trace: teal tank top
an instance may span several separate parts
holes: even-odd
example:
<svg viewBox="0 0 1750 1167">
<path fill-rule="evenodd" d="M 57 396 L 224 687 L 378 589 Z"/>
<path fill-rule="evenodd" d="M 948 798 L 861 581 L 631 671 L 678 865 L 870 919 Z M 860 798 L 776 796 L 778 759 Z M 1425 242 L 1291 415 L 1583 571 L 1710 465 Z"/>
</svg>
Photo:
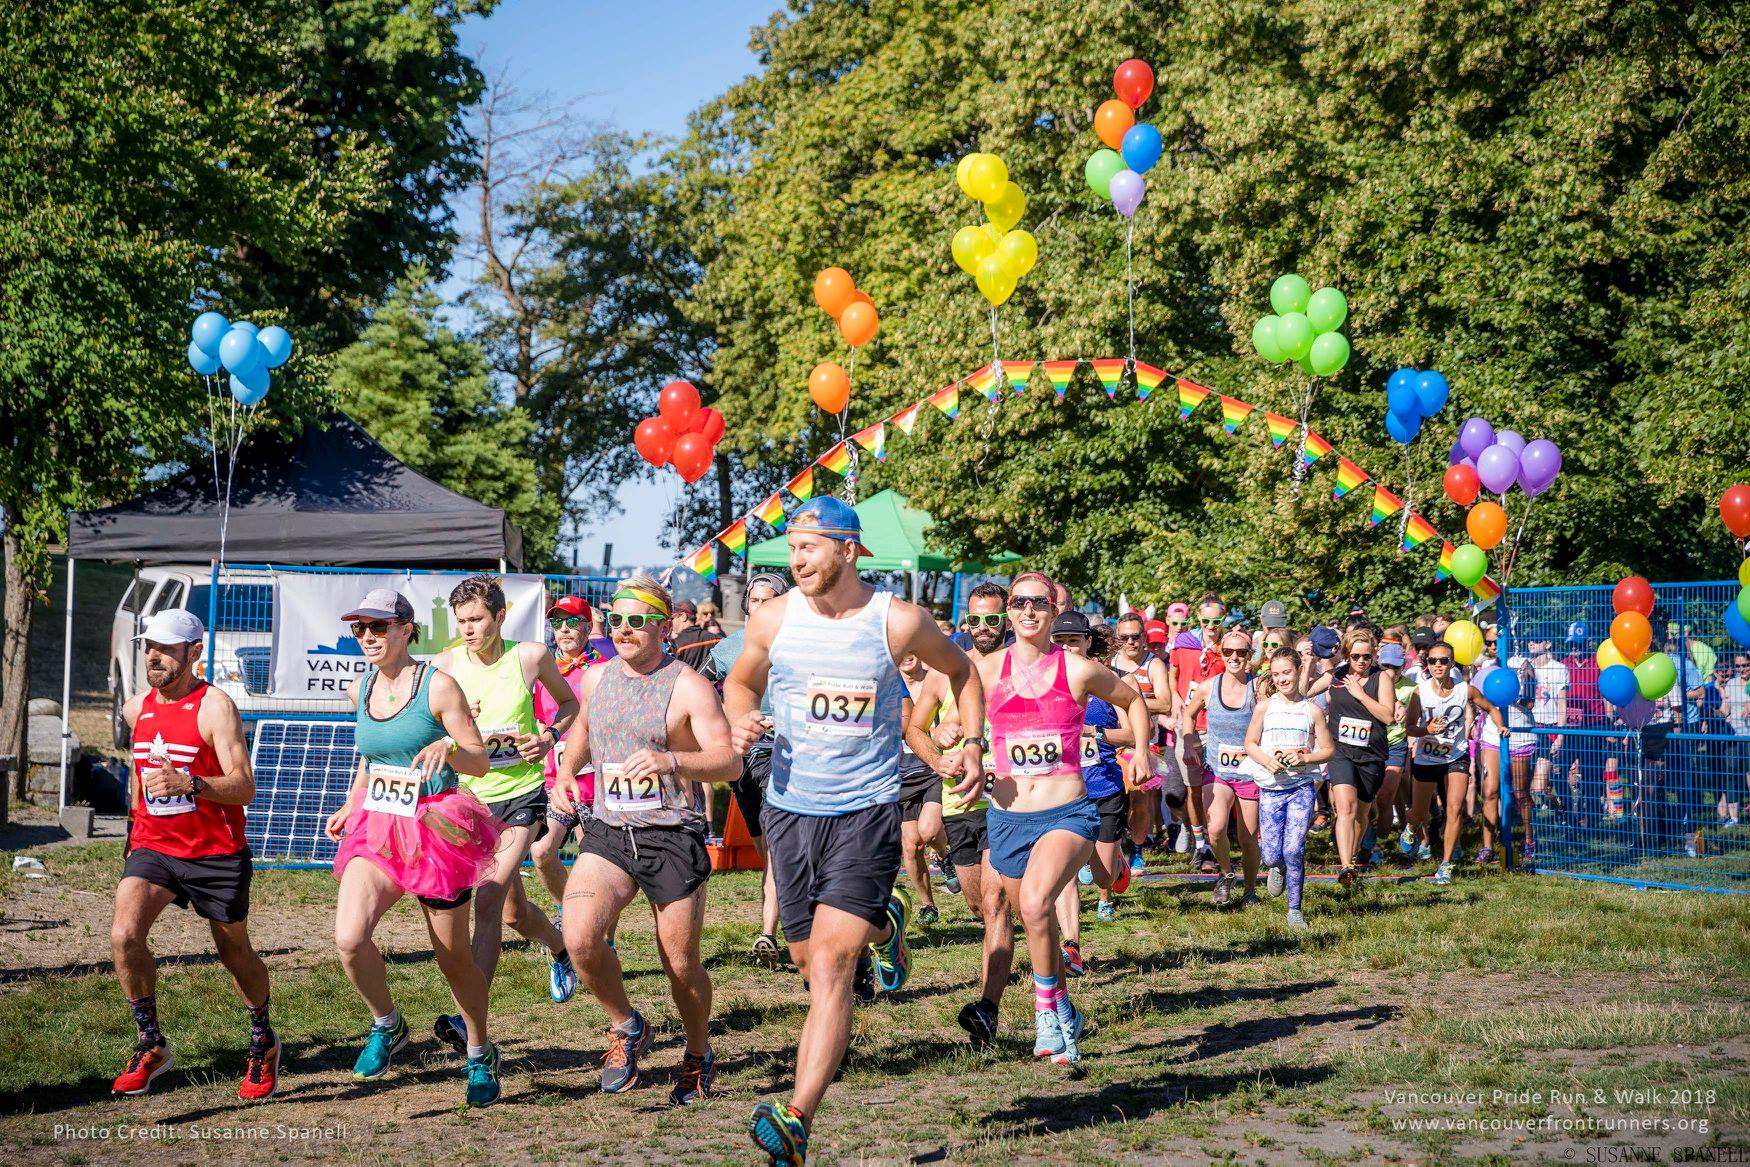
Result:
<svg viewBox="0 0 1750 1167">
<path fill-rule="evenodd" d="M 429 696 L 430 680 L 434 671 L 428 664 L 416 664 L 418 671 L 412 696 L 404 707 L 388 718 L 378 719 L 369 713 L 370 694 L 379 675 L 378 669 L 370 668 L 364 678 L 363 695 L 356 713 L 355 744 L 358 754 L 369 763 L 412 767 L 416 755 L 426 746 L 447 736 L 443 725 L 430 711 Z M 447 763 L 421 786 L 421 797 L 430 797 L 455 788 L 459 780 L 456 773 Z"/>
</svg>

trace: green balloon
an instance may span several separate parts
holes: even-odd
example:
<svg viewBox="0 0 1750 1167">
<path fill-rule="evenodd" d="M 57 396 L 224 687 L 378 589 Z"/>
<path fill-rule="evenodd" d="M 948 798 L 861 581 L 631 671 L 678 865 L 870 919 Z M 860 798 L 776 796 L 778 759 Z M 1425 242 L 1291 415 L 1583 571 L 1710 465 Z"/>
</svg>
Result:
<svg viewBox="0 0 1750 1167">
<path fill-rule="evenodd" d="M 1304 314 L 1298 311 L 1291 311 L 1280 317 L 1276 329 L 1276 339 L 1281 350 L 1288 359 L 1299 361 L 1308 356 L 1315 336 L 1312 326 Z"/>
<path fill-rule="evenodd" d="M 1750 621 L 1750 584 L 1741 588 L 1736 601 L 1736 606 L 1739 613 L 1746 621 Z"/>
<path fill-rule="evenodd" d="M 1313 339 L 1309 353 L 1309 362 L 1318 376 L 1333 376 L 1345 366 L 1350 355 L 1350 345 L 1342 334 L 1335 332 L 1327 332 Z"/>
<path fill-rule="evenodd" d="M 1284 358 L 1276 338 L 1276 328 L 1280 319 L 1273 315 L 1266 315 L 1258 320 L 1252 329 L 1252 338 L 1255 349 L 1260 356 L 1272 363 L 1280 363 Z"/>
<path fill-rule="evenodd" d="M 1127 168 L 1119 153 L 1110 149 L 1101 149 L 1089 157 L 1084 170 L 1085 179 L 1090 189 L 1103 199 L 1110 199 L 1110 183 L 1113 177 Z"/>
<path fill-rule="evenodd" d="M 1311 294 L 1311 288 L 1307 281 L 1298 274 L 1290 273 L 1278 278 L 1272 285 L 1270 296 L 1272 306 L 1278 314 L 1286 316 L 1291 313 L 1305 313 Z"/>
<path fill-rule="evenodd" d="M 1309 377 L 1313 377 L 1318 375 L 1313 368 L 1309 358 L 1303 356 L 1297 362 L 1302 371 Z"/>
<path fill-rule="evenodd" d="M 1316 333 L 1325 334 L 1340 328 L 1346 319 L 1348 307 L 1344 294 L 1332 287 L 1325 287 L 1311 294 L 1305 312 Z"/>
<path fill-rule="evenodd" d="M 1656 700 L 1666 695 L 1673 687 L 1676 681 L 1676 668 L 1670 657 L 1660 652 L 1653 652 L 1634 667 L 1637 688 L 1641 696 L 1649 700 Z"/>
<path fill-rule="evenodd" d="M 1454 578 L 1465 587 L 1473 587 L 1483 579 L 1487 569 L 1486 555 L 1482 549 L 1472 544 L 1467 543 L 1454 549 L 1451 561 L 1451 571 Z"/>
</svg>

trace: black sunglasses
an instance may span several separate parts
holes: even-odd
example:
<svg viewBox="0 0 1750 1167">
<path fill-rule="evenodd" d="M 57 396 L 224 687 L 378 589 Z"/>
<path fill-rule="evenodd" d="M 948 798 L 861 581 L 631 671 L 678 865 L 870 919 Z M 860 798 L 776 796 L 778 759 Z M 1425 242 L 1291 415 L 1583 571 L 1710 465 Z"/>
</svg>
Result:
<svg viewBox="0 0 1750 1167">
<path fill-rule="evenodd" d="M 982 627 L 994 629 L 999 628 L 1006 622 L 1007 618 L 1006 614 L 1000 612 L 987 614 L 968 614 L 966 618 L 969 629 Z"/>
<path fill-rule="evenodd" d="M 1011 610 L 1048 610 L 1053 606 L 1050 597 L 1012 596 L 1007 600 L 1007 607 Z"/>
<path fill-rule="evenodd" d="M 393 623 L 379 620 L 380 621 L 354 622 L 349 626 L 355 639 L 361 639 L 366 632 L 378 637 L 384 637 Z"/>
<path fill-rule="evenodd" d="M 605 617 L 608 627 L 615 629 L 629 627 L 635 630 L 657 625 L 668 618 L 660 614 L 628 614 L 616 612 L 608 612 Z"/>
<path fill-rule="evenodd" d="M 1452 665 L 1454 662 L 1454 658 L 1449 656 L 1428 656 L 1424 658 L 1427 665 Z"/>
</svg>

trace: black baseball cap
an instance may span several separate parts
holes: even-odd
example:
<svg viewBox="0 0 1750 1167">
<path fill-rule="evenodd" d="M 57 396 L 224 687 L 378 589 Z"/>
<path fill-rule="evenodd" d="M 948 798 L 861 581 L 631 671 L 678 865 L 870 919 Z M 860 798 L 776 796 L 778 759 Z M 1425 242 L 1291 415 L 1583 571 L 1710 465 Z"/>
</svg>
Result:
<svg viewBox="0 0 1750 1167">
<path fill-rule="evenodd" d="M 1052 636 L 1063 635 L 1091 635 L 1091 626 L 1085 613 L 1075 610 L 1069 610 L 1057 616 L 1052 625 L 1051 632 Z"/>
<path fill-rule="evenodd" d="M 1259 618 L 1260 626 L 1265 629 L 1278 629 L 1287 627 L 1287 606 L 1280 600 L 1270 600 L 1261 605 L 1259 612 Z"/>
<path fill-rule="evenodd" d="M 1419 652 L 1424 652 L 1441 642 L 1441 637 L 1430 628 L 1416 628 L 1411 636 L 1411 644 Z"/>
</svg>

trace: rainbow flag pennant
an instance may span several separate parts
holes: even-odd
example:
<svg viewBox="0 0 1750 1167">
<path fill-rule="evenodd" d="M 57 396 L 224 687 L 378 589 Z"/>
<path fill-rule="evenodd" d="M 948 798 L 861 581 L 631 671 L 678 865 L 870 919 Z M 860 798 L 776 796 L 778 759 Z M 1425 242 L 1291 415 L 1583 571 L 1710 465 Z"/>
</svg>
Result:
<svg viewBox="0 0 1750 1167">
<path fill-rule="evenodd" d="M 901 430 L 905 435 L 910 436 L 913 432 L 919 412 L 924 402 L 918 402 L 894 415 L 887 420 Z"/>
<path fill-rule="evenodd" d="M 999 367 L 993 362 L 979 369 L 967 378 L 967 383 L 974 389 L 980 392 L 990 401 L 995 401 L 1000 393 Z"/>
<path fill-rule="evenodd" d="M 1176 379 L 1181 418 L 1188 419 L 1194 411 L 1210 394 L 1211 390 L 1181 377 Z"/>
<path fill-rule="evenodd" d="M 1224 395 L 1220 396 L 1224 430 L 1230 436 L 1234 435 L 1239 427 L 1255 409 L 1252 405 Z"/>
<path fill-rule="evenodd" d="M 959 382 L 955 382 L 936 391 L 927 398 L 928 403 L 934 407 L 946 417 L 951 420 L 957 418 L 959 411 Z"/>
<path fill-rule="evenodd" d="M 1328 454 L 1332 452 L 1333 447 L 1326 441 L 1309 428 L 1307 432 L 1304 450 L 1302 456 L 1305 465 L 1309 467 Z"/>
<path fill-rule="evenodd" d="M 1383 521 L 1403 509 L 1403 502 L 1382 485 L 1375 482 L 1374 502 L 1368 523 L 1369 527 L 1376 526 Z"/>
<path fill-rule="evenodd" d="M 1096 359 L 1090 362 L 1102 386 L 1110 399 L 1115 399 L 1116 392 L 1124 372 L 1125 361 L 1118 359 Z"/>
<path fill-rule="evenodd" d="M 786 516 L 780 493 L 775 492 L 750 513 L 780 534 L 784 532 L 786 525 Z"/>
<path fill-rule="evenodd" d="M 1337 480 L 1333 492 L 1333 500 L 1339 500 L 1346 496 L 1351 490 L 1368 481 L 1368 475 L 1345 457 L 1339 455 Z"/>
<path fill-rule="evenodd" d="M 717 541 L 721 543 L 735 556 L 740 556 L 745 550 L 747 543 L 747 530 L 746 517 L 737 520 L 727 528 L 717 537 Z"/>
<path fill-rule="evenodd" d="M 1485 602 L 1497 598 L 1503 590 L 1500 584 L 1487 575 L 1472 589 L 1479 602 Z"/>
<path fill-rule="evenodd" d="M 813 493 L 813 467 L 811 466 L 802 471 L 786 484 L 785 490 L 798 499 L 805 502 L 811 498 Z"/>
<path fill-rule="evenodd" d="M 1077 364 L 1077 360 L 1041 361 L 1041 368 L 1052 386 L 1057 398 L 1062 399 L 1073 376 Z"/>
<path fill-rule="evenodd" d="M 698 549 L 683 561 L 684 565 L 707 581 L 714 580 L 717 574 L 715 548 L 715 542 L 712 541 Z"/>
<path fill-rule="evenodd" d="M 1162 384 L 1168 375 L 1156 367 L 1137 361 L 1134 367 L 1136 377 L 1138 399 L 1147 400 L 1152 392 Z"/>
<path fill-rule="evenodd" d="M 1280 447 L 1284 442 L 1295 430 L 1297 423 L 1292 419 L 1268 411 L 1264 411 L 1269 437 L 1274 447 Z"/>
<path fill-rule="evenodd" d="M 1450 541 L 1443 540 L 1442 551 L 1435 575 L 1436 581 L 1442 581 L 1451 577 L 1451 562 L 1455 547 Z"/>
<path fill-rule="evenodd" d="M 882 421 L 876 424 L 852 435 L 852 440 L 871 454 L 879 461 L 885 461 L 885 425 Z"/>
<path fill-rule="evenodd" d="M 815 465 L 836 474 L 843 475 L 848 471 L 851 463 L 851 454 L 846 441 L 841 441 L 815 461 Z"/>
<path fill-rule="evenodd" d="M 1024 391 L 1030 379 L 1036 362 L 1032 361 L 1002 361 L 1002 368 L 1006 379 L 1017 393 Z"/>
<path fill-rule="evenodd" d="M 1411 512 L 1402 541 L 1401 550 L 1406 552 L 1414 549 L 1435 536 L 1436 532 L 1430 523 L 1417 513 Z"/>
</svg>

